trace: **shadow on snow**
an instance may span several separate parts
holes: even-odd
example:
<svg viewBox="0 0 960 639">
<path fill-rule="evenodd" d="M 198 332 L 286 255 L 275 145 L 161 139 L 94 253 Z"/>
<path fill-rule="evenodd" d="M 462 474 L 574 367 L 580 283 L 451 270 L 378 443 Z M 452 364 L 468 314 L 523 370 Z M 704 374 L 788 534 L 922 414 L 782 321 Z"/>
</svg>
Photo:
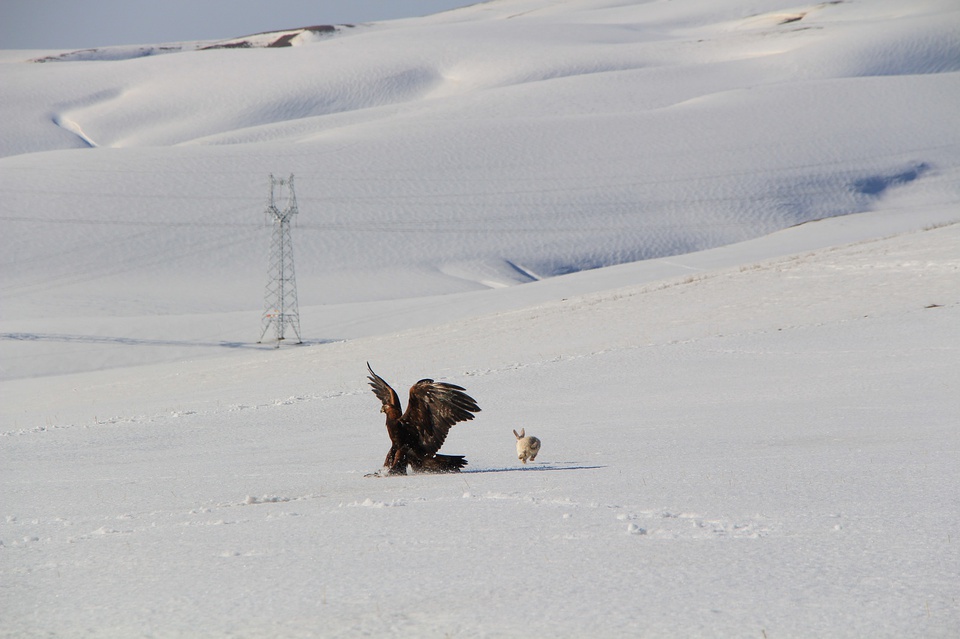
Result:
<svg viewBox="0 0 960 639">
<path fill-rule="evenodd" d="M 236 349 L 263 349 L 276 347 L 276 339 L 267 340 L 262 343 L 229 341 L 212 341 L 208 342 L 184 340 L 154 339 L 127 337 L 117 337 L 89 335 L 39 333 L 0 333 L 0 340 L 31 342 L 51 342 L 122 345 L 135 346 L 188 347 L 216 347 Z M 331 343 L 338 340 L 324 340 L 304 340 L 299 343 L 289 340 L 284 340 L 284 344 L 297 345 L 314 345 Z"/>
<path fill-rule="evenodd" d="M 464 474 L 495 473 L 504 472 L 529 472 L 552 471 L 580 470 L 601 469 L 607 467 L 603 465 L 542 465 L 528 466 L 494 468 L 472 469 L 465 469 L 460 472 Z"/>
</svg>

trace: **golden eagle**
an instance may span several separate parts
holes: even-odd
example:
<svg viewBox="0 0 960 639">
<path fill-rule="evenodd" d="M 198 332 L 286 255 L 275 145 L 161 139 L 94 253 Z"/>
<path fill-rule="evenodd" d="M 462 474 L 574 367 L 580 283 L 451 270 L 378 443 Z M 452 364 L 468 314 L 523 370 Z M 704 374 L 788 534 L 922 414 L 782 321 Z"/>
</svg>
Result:
<svg viewBox="0 0 960 639">
<path fill-rule="evenodd" d="M 392 445 L 383 465 L 391 475 L 406 475 L 407 464 L 412 467 L 414 472 L 457 472 L 468 463 L 463 456 L 437 454 L 453 424 L 474 419 L 474 413 L 481 411 L 474 399 L 467 395 L 462 387 L 448 383 L 422 379 L 410 388 L 408 407 L 403 413 L 398 395 L 383 379 L 376 375 L 367 363 L 370 385 L 382 404 L 381 412 L 386 414 L 386 426 Z"/>
</svg>

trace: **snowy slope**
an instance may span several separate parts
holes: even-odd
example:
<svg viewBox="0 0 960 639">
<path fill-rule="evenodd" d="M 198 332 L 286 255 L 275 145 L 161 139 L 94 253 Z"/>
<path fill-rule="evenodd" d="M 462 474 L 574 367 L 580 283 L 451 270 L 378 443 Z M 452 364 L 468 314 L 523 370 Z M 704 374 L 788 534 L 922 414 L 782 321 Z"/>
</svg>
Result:
<svg viewBox="0 0 960 639">
<path fill-rule="evenodd" d="M 684 278 L 549 302 L 520 311 L 315 348 L 289 349 L 219 365 L 210 360 L 142 368 L 134 375 L 87 374 L 62 380 L 16 382 L 16 392 L 54 398 L 51 404 L 11 419 L 15 427 L 2 438 L 8 520 L 0 526 L 9 604 L 3 627 L 9 637 L 51 632 L 71 636 L 448 636 L 953 636 L 957 621 L 958 520 L 957 341 L 960 224 Z M 426 374 L 464 384 L 484 408 L 476 421 L 455 427 L 444 449 L 469 456 L 468 474 L 369 480 L 387 446 L 376 404 L 363 380 L 363 360 L 400 386 Z M 544 449 L 532 467 L 516 462 L 511 429 L 520 426 L 544 439 Z"/>
<path fill-rule="evenodd" d="M 9 333 L 58 334 L 43 322 L 68 316 L 91 318 L 82 333 L 112 339 L 111 316 L 192 316 L 259 310 L 269 238 L 262 216 L 269 174 L 295 174 L 301 212 L 295 236 L 300 302 L 305 307 L 480 290 L 635 260 L 685 253 L 757 237 L 804 221 L 881 208 L 901 210 L 957 202 L 958 136 L 957 11 L 951 2 L 822 4 L 799 7 L 778 1 L 747 8 L 738 3 L 615 3 L 584 0 L 570 3 L 485 3 L 429 18 L 358 27 L 293 48 L 196 51 L 120 60 L 2 64 L 8 96 L 2 104 L 3 319 Z M 177 321 L 158 340 L 200 340 L 221 330 L 199 318 L 187 332 Z M 6 370 L 6 378 L 68 371 L 46 363 Z M 303 327 L 310 340 L 338 339 L 320 321 Z M 245 336 L 257 337 L 256 321 L 245 320 Z"/>
<path fill-rule="evenodd" d="M 959 625 L 960 424 L 960 316 L 960 9 L 947 0 L 857 2 L 496 0 L 424 18 L 365 25 L 298 40 L 289 48 L 204 49 L 191 43 L 155 56 L 161 45 L 75 52 L 2 52 L 0 66 L 0 476 L 5 486 L 0 530 L 1 636 L 129 637 L 582 636 L 952 637 Z M 454 427 L 443 450 L 471 460 L 463 475 L 371 479 L 388 447 L 376 399 L 365 385 L 365 361 L 400 391 L 425 375 L 463 384 L 483 408 L 476 421 Z M 257 345 L 269 236 L 263 215 L 269 174 L 295 174 L 300 211 L 294 241 L 305 347 Z M 545 442 L 535 465 L 521 466 L 510 430 L 522 427 Z"/>
</svg>

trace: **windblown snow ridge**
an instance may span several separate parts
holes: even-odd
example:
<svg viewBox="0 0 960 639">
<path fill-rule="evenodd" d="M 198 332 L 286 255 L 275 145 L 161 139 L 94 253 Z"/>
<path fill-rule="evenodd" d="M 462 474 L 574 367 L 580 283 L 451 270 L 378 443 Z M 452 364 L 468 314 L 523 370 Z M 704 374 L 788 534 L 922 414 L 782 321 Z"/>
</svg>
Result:
<svg viewBox="0 0 960 639">
<path fill-rule="evenodd" d="M 318 25 L 285 30 L 264 32 L 215 42 L 204 41 L 189 43 L 150 45 L 102 47 L 78 50 L 54 55 L 45 56 L 31 60 L 36 63 L 82 61 L 115 61 L 188 51 L 226 49 L 278 48 L 295 46 L 334 35 L 346 28 L 353 28 L 352 23 L 342 25 Z"/>
</svg>

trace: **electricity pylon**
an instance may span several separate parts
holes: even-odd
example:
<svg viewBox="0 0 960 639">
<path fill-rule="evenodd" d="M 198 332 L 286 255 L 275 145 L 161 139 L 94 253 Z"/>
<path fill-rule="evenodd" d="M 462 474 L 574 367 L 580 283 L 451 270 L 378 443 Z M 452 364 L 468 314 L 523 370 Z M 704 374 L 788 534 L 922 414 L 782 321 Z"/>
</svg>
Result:
<svg viewBox="0 0 960 639">
<path fill-rule="evenodd" d="M 267 218 L 273 225 L 269 267 L 269 278 L 264 297 L 264 308 L 260 343 L 271 326 L 274 326 L 278 349 L 285 337 L 285 330 L 288 325 L 296 335 L 297 343 L 301 343 L 299 317 L 291 234 L 290 221 L 298 212 L 294 186 L 294 178 L 292 174 L 286 179 L 279 179 L 270 174 L 270 195 L 266 211 Z M 285 186 L 287 193 L 286 209 L 280 210 L 277 205 L 277 199 Z"/>
</svg>

